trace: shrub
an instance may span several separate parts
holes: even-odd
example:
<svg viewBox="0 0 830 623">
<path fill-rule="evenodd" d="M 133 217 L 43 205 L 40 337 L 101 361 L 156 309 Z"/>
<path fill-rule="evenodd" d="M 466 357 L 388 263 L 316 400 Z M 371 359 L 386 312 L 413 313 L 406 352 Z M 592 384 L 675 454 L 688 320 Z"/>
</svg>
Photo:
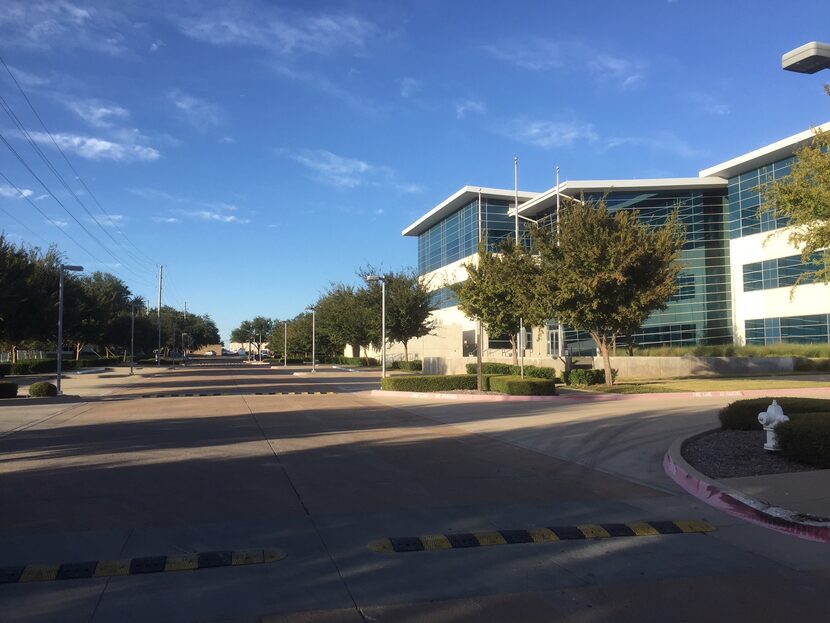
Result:
<svg viewBox="0 0 830 623">
<path fill-rule="evenodd" d="M 816 359 L 801 357 L 799 357 L 795 363 L 795 371 L 815 371 L 826 372 L 830 371 L 830 359 Z"/>
<path fill-rule="evenodd" d="M 0 398 L 13 398 L 17 396 L 18 384 L 13 382 L 4 381 L 0 383 Z"/>
<path fill-rule="evenodd" d="M 385 390 L 398 391 L 429 392 L 447 391 L 458 389 L 477 389 L 477 379 L 475 375 L 423 375 L 419 376 L 395 376 L 382 379 L 381 388 Z M 484 379 L 485 388 L 488 388 L 489 376 Z"/>
<path fill-rule="evenodd" d="M 57 396 L 57 388 L 54 384 L 47 382 L 35 382 L 29 388 L 29 397 L 52 397 Z"/>
<path fill-rule="evenodd" d="M 796 462 L 821 468 L 830 468 L 830 413 L 824 412 L 822 413 L 807 413 L 801 414 L 796 418 L 782 424 L 776 428 L 783 455 Z"/>
<path fill-rule="evenodd" d="M 374 358 L 368 358 L 368 364 L 367 362 L 367 358 L 359 357 L 352 357 L 339 356 L 331 358 L 330 363 L 357 367 L 364 366 L 378 366 L 379 364 L 378 360 Z"/>
<path fill-rule="evenodd" d="M 414 360 L 412 361 L 399 361 L 393 362 L 392 369 L 398 369 L 406 371 L 422 371 L 422 361 L 418 360 Z"/>
<path fill-rule="evenodd" d="M 764 397 L 736 401 L 726 406 L 718 414 L 722 429 L 737 430 L 761 430 L 762 428 L 757 418 L 759 413 L 764 412 L 769 407 L 773 400 L 777 400 L 786 415 L 797 420 L 800 414 L 822 412 L 830 413 L 830 400 L 810 398 Z"/>
<path fill-rule="evenodd" d="M 11 363 L 0 363 L 0 377 L 3 376 L 7 375 L 11 373 Z"/>
<path fill-rule="evenodd" d="M 491 362 L 482 362 L 482 373 L 487 374 L 510 375 L 512 376 L 521 375 L 521 366 Z M 557 377 L 555 368 L 530 365 L 524 366 L 524 373 L 525 377 L 541 378 L 555 381 L 561 383 L 562 381 Z M 467 374 L 477 374 L 477 363 L 467 363 L 466 368 Z"/>
<path fill-rule="evenodd" d="M 575 368 L 565 374 L 565 382 L 569 385 L 579 385 L 583 386 L 605 384 L 605 374 L 604 370 L 598 369 L 589 369 Z M 612 368 L 612 381 L 617 379 L 617 370 Z"/>
<path fill-rule="evenodd" d="M 556 395 L 555 387 L 556 387 L 555 381 L 546 379 L 527 377 L 523 378 L 519 376 L 493 376 L 489 381 L 489 388 L 491 391 L 500 392 L 512 395 Z"/>
</svg>

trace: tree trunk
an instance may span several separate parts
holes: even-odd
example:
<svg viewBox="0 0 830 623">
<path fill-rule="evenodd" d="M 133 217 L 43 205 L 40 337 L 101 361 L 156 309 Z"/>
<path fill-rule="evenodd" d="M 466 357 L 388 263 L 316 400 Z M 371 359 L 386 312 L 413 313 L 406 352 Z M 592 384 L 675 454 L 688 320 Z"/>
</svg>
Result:
<svg viewBox="0 0 830 623">
<path fill-rule="evenodd" d="M 610 359 L 609 348 L 607 338 L 603 338 L 600 342 L 600 350 L 603 360 L 605 376 L 606 385 L 613 385 L 613 378 Z"/>
<path fill-rule="evenodd" d="M 512 351 L 512 355 L 513 365 L 518 365 L 518 356 L 517 339 L 517 335 L 511 335 L 510 340 Z"/>
<path fill-rule="evenodd" d="M 351 346 L 352 352 L 352 357 L 357 358 L 361 357 L 360 356 L 360 345 L 353 345 Z"/>
<path fill-rule="evenodd" d="M 80 353 L 83 346 L 83 343 L 77 342 L 75 345 L 75 359 L 77 362 L 80 358 Z M 58 348 L 61 348 L 60 344 Z"/>
<path fill-rule="evenodd" d="M 403 345 L 405 354 L 405 361 L 407 362 L 409 361 L 408 350 L 408 340 L 404 340 L 406 341 L 403 341 Z"/>
<path fill-rule="evenodd" d="M 17 363 L 17 347 L 15 344 L 11 344 L 11 363 Z"/>
</svg>

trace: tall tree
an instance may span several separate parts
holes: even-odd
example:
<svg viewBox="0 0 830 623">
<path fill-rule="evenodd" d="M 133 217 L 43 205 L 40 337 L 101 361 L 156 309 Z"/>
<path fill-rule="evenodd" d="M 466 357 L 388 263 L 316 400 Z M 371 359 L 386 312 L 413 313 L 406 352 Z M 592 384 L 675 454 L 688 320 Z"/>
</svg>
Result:
<svg viewBox="0 0 830 623">
<path fill-rule="evenodd" d="M 560 219 L 561 237 L 549 228 L 539 227 L 533 233 L 534 244 L 539 254 L 542 278 L 538 283 L 536 295 L 540 303 L 547 306 L 551 316 L 576 329 L 589 332 L 599 349 L 603 359 L 606 383 L 613 383 L 609 350 L 619 335 L 627 335 L 632 326 L 640 326 L 652 312 L 664 308 L 676 291 L 676 280 L 681 267 L 679 259 L 686 232 L 674 212 L 663 226 L 653 228 L 641 222 L 636 211 L 618 211 L 610 214 L 604 201 L 594 202 L 569 202 Z"/>
<path fill-rule="evenodd" d="M 386 335 L 389 342 L 399 342 L 404 346 L 405 360 L 409 362 L 408 344 L 410 340 L 429 335 L 433 327 L 430 315 L 434 308 L 432 304 L 432 295 L 419 277 L 413 272 L 402 271 L 395 273 L 388 273 L 384 276 L 386 291 Z"/>
<path fill-rule="evenodd" d="M 340 355 L 347 344 L 352 346 L 354 356 L 359 356 L 360 347 L 367 347 L 372 341 L 374 320 L 372 307 L 363 291 L 342 283 L 332 285 L 316 304 L 318 327 L 321 337 L 325 338 L 333 350 L 339 351 Z"/>
<path fill-rule="evenodd" d="M 796 159 L 791 168 L 791 174 L 778 180 L 769 182 L 760 188 L 764 199 L 760 210 L 770 212 L 775 219 L 786 219 L 789 225 L 793 226 L 788 235 L 789 242 L 801 250 L 803 262 L 812 264 L 813 268 L 800 276 L 796 285 L 806 280 L 830 283 L 830 196 L 830 133 L 815 129 L 814 139 L 796 152 Z"/>
<path fill-rule="evenodd" d="M 534 285 L 541 276 L 538 263 L 530 252 L 521 245 L 516 245 L 512 238 L 507 238 L 501 243 L 498 253 L 491 253 L 483 242 L 480 246 L 476 260 L 463 264 L 469 276 L 465 281 L 455 286 L 459 299 L 459 308 L 468 316 L 481 321 L 490 336 L 509 335 L 514 365 L 518 363 L 517 335 L 523 321 L 526 328 L 543 325 L 552 316 L 534 295 L 535 289 Z"/>
</svg>

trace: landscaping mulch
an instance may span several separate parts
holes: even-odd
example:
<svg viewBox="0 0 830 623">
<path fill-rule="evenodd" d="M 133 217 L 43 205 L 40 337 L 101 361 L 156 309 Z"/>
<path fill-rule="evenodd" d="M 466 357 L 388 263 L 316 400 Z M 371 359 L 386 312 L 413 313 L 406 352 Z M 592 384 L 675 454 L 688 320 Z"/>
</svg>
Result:
<svg viewBox="0 0 830 623">
<path fill-rule="evenodd" d="M 764 450 L 766 435 L 764 431 L 718 430 L 698 437 L 686 443 L 682 449 L 683 458 L 699 471 L 713 479 L 808 471 L 816 468 L 788 460 L 779 453 Z"/>
</svg>

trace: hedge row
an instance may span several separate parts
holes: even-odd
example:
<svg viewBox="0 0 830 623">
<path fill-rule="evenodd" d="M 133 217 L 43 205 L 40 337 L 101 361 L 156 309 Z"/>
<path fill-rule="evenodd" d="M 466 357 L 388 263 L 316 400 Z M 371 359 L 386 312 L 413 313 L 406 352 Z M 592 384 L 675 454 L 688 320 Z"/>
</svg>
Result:
<svg viewBox="0 0 830 623">
<path fill-rule="evenodd" d="M 799 418 L 801 414 L 810 413 L 826 413 L 830 416 L 830 400 L 811 398 L 766 397 L 750 399 L 739 400 L 732 403 L 723 408 L 718 414 L 722 429 L 737 430 L 761 430 L 762 426 L 758 421 L 758 415 L 766 410 L 775 399 L 781 407 L 785 414 L 794 420 Z"/>
<path fill-rule="evenodd" d="M 9 375 L 21 375 L 36 374 L 56 372 L 57 368 L 57 359 L 40 359 L 38 360 L 22 360 L 15 363 L 0 363 L 0 376 Z M 72 370 L 85 367 L 93 367 L 113 364 L 122 360 L 119 358 L 92 358 L 90 359 L 82 359 L 77 361 L 73 359 L 62 361 L 62 370 Z"/>
<path fill-rule="evenodd" d="M 13 398 L 17 396 L 18 384 L 13 382 L 4 381 L 0 381 L 0 398 Z"/>
<path fill-rule="evenodd" d="M 605 374 L 604 370 L 598 369 L 587 369 L 575 368 L 564 374 L 565 382 L 569 385 L 592 385 L 605 384 Z M 616 380 L 617 374 L 617 370 L 612 368 L 612 380 Z"/>
<path fill-rule="evenodd" d="M 397 369 L 407 371 L 422 371 L 422 361 L 418 360 L 414 360 L 412 361 L 395 361 L 391 363 L 390 369 Z"/>
<path fill-rule="evenodd" d="M 826 412 L 819 413 L 802 413 L 795 418 L 778 426 L 776 430 L 783 455 L 796 462 L 821 468 L 830 468 L 830 413 Z"/>
<path fill-rule="evenodd" d="M 359 367 L 360 366 L 378 366 L 379 364 L 378 360 L 374 358 L 351 357 L 339 356 L 331 358 L 329 363 Z"/>
<path fill-rule="evenodd" d="M 830 371 L 830 359 L 822 359 L 798 358 L 795 363 L 795 371 L 801 371 L 806 372 L 815 371 L 826 372 Z"/>
<path fill-rule="evenodd" d="M 487 362 L 482 362 L 482 373 L 488 374 L 511 375 L 509 376 L 521 375 L 521 366 L 501 363 Z M 557 372 L 555 368 L 530 365 L 524 366 L 524 373 L 525 377 L 541 378 L 555 381 L 561 383 L 557 376 Z M 477 363 L 470 363 L 466 365 L 466 370 L 468 374 L 477 374 Z"/>
<path fill-rule="evenodd" d="M 382 378 L 381 389 L 395 391 L 432 392 L 445 391 L 460 389 L 477 389 L 477 380 L 476 375 L 419 375 L 417 376 L 397 376 Z M 487 374 L 484 381 L 486 388 L 490 379 Z"/>
<path fill-rule="evenodd" d="M 490 377 L 489 384 L 490 391 L 505 393 L 511 395 L 556 395 L 556 383 L 552 380 L 537 378 L 514 376 L 502 376 L 499 375 Z"/>
</svg>

